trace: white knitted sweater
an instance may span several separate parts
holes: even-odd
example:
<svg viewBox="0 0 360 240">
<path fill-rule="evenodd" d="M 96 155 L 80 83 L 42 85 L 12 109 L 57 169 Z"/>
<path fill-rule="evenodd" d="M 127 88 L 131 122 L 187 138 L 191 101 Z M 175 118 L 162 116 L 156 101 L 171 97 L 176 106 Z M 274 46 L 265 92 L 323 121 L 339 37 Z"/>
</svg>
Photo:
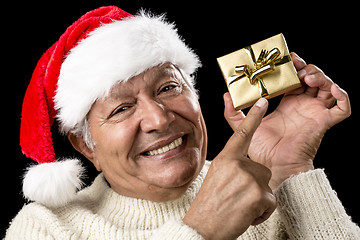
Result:
<svg viewBox="0 0 360 240">
<path fill-rule="evenodd" d="M 45 207 L 37 203 L 30 203 L 21 210 L 12 222 L 5 239 L 97 239 L 203 239 L 196 231 L 182 223 L 182 219 L 187 211 L 199 190 L 209 167 L 211 163 L 207 162 L 202 171 L 183 196 L 177 200 L 159 203 L 122 196 L 113 191 L 106 182 L 102 174 L 97 177 L 91 186 L 79 192 L 76 200 L 64 207 L 53 209 Z M 262 224 L 251 227 L 238 239 L 360 239 L 360 230 L 357 225 L 353 223 L 345 211 L 335 192 L 332 190 L 323 170 L 314 170 L 294 176 L 283 183 L 274 193 L 277 197 L 278 207 L 272 216 Z"/>
</svg>

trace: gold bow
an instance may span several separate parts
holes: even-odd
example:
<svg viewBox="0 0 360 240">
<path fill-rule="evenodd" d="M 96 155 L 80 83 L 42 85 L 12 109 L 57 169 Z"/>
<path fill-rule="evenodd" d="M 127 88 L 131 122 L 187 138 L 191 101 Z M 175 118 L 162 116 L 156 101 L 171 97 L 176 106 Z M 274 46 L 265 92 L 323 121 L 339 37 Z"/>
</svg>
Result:
<svg viewBox="0 0 360 240">
<path fill-rule="evenodd" d="M 227 78 L 228 85 L 229 85 L 237 81 L 246 76 L 249 80 L 250 84 L 254 85 L 258 84 L 261 97 L 264 97 L 269 95 L 268 91 L 261 77 L 275 70 L 275 66 L 290 61 L 290 56 L 284 56 L 283 58 L 279 58 L 281 51 L 277 48 L 273 48 L 272 50 L 268 51 L 264 49 L 260 52 L 259 56 L 256 60 L 253 50 L 250 46 L 245 48 L 246 51 L 253 61 L 254 67 L 252 70 L 249 65 L 243 65 L 235 67 L 235 73 L 237 74 L 231 76 Z"/>
</svg>

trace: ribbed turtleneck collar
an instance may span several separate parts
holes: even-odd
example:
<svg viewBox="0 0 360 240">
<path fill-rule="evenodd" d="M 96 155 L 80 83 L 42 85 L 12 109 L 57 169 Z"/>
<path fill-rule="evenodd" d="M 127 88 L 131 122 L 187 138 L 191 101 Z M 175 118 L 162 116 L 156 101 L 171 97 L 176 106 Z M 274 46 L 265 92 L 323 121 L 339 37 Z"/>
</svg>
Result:
<svg viewBox="0 0 360 240">
<path fill-rule="evenodd" d="M 197 194 L 205 177 L 211 162 L 206 162 L 198 177 L 193 181 L 185 193 L 179 198 L 174 200 L 163 202 L 154 202 L 147 200 L 128 197 L 119 194 L 110 188 L 105 179 L 103 174 L 99 174 L 92 185 L 79 193 L 79 197 L 85 201 L 93 211 L 102 216 L 108 221 L 117 226 L 127 229 L 137 229 L 150 230 L 158 227 L 170 219 L 176 219 L 178 220 L 183 218 Z"/>
</svg>

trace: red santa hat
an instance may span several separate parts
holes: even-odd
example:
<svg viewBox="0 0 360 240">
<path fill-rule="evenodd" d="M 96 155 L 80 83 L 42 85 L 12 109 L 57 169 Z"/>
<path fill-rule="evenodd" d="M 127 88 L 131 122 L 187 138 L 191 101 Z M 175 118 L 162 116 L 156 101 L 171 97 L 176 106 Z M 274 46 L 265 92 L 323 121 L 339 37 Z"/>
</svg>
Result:
<svg viewBox="0 0 360 240">
<path fill-rule="evenodd" d="M 56 43 L 46 51 L 39 61 L 35 69 L 23 101 L 20 135 L 20 143 L 23 153 L 34 160 L 39 164 L 30 167 L 24 177 L 23 186 L 23 193 L 26 198 L 53 207 L 64 205 L 73 199 L 81 185 L 80 177 L 84 173 L 79 159 L 56 160 L 51 131 L 55 118 L 58 120 L 62 134 L 66 134 L 73 129 L 84 120 L 92 105 L 96 100 L 107 95 L 112 87 L 118 83 L 126 81 L 152 67 L 168 62 L 175 64 L 186 74 L 191 75 L 200 65 L 199 59 L 191 49 L 187 47 L 178 34 L 173 24 L 167 23 L 163 17 L 150 16 L 144 13 L 134 16 L 114 6 L 97 8 L 87 13 L 69 27 Z M 189 86 L 193 86 L 194 82 L 189 82 Z"/>
</svg>

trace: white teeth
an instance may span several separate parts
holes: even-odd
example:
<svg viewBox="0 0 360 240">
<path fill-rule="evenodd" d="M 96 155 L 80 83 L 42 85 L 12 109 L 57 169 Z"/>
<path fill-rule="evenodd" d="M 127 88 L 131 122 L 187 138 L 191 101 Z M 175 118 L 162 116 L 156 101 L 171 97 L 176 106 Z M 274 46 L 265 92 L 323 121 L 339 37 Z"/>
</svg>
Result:
<svg viewBox="0 0 360 240">
<path fill-rule="evenodd" d="M 183 139 L 180 137 L 172 142 L 168 145 L 165 146 L 158 149 L 152 150 L 145 153 L 150 156 L 157 155 L 163 153 L 164 153 L 173 149 L 179 146 L 183 143 Z"/>
</svg>

